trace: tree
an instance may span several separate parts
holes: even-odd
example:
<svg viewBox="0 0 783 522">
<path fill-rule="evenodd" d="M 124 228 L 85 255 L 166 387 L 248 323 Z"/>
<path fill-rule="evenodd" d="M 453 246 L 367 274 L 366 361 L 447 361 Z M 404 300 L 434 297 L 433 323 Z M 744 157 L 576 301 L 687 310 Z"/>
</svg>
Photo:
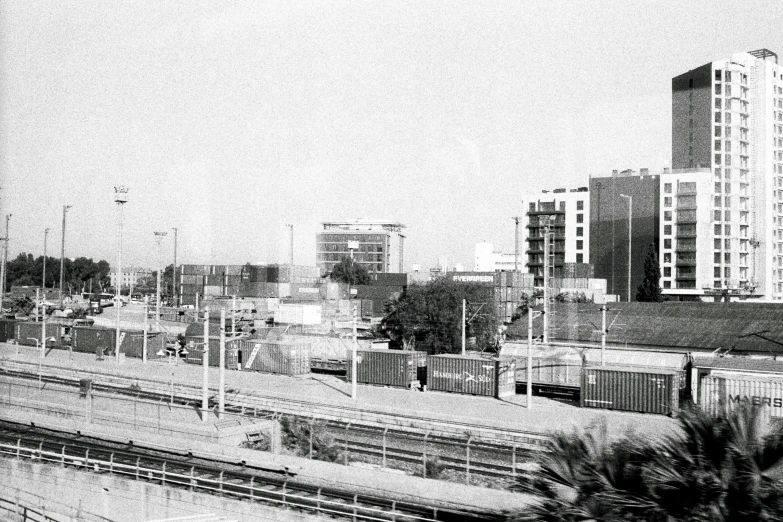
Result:
<svg viewBox="0 0 783 522">
<path fill-rule="evenodd" d="M 645 275 L 642 284 L 637 288 L 636 299 L 639 302 L 663 302 L 663 297 L 659 284 L 661 275 L 654 243 L 650 243 L 644 265 L 644 271 Z"/>
<path fill-rule="evenodd" d="M 354 262 L 351 258 L 343 257 L 340 262 L 336 264 L 333 268 L 330 276 L 332 280 L 345 283 L 352 285 L 365 285 L 370 283 L 370 276 L 366 268 Z"/>
<path fill-rule="evenodd" d="M 543 453 L 537 468 L 524 473 L 514 488 L 538 496 L 538 501 L 527 512 L 510 515 L 509 520 L 522 521 L 633 520 L 661 522 L 780 520 L 783 509 L 783 427 L 778 424 L 764 424 L 758 408 L 738 407 L 730 413 L 714 417 L 696 409 L 684 411 L 679 418 L 679 432 L 655 443 L 631 434 L 617 441 L 609 441 L 604 424 L 601 429 L 590 429 L 585 432 L 559 433 L 550 439 L 547 452 Z"/>
<path fill-rule="evenodd" d="M 491 293 L 487 287 L 477 283 L 461 283 L 444 278 L 440 278 L 424 284 L 412 284 L 400 296 L 385 303 L 384 311 L 385 315 L 381 322 L 381 329 L 391 340 L 393 344 L 404 346 L 414 346 L 432 353 L 455 353 L 461 351 L 462 311 L 462 300 L 466 299 L 469 305 L 467 317 L 470 334 L 476 338 L 476 343 L 479 349 L 486 349 L 496 346 L 497 326 L 497 317 L 494 301 Z"/>
</svg>

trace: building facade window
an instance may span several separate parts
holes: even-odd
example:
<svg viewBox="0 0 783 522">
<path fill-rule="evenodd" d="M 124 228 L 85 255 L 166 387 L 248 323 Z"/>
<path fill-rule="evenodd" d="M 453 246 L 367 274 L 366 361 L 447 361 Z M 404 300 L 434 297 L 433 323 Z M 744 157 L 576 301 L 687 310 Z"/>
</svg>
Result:
<svg viewBox="0 0 783 522">
<path fill-rule="evenodd" d="M 664 228 L 664 234 L 667 235 L 671 235 L 672 231 L 672 225 L 665 225 Z"/>
<path fill-rule="evenodd" d="M 579 263 L 583 263 L 583 254 L 581 253 L 577 253 L 576 256 L 576 262 Z"/>
<path fill-rule="evenodd" d="M 582 200 L 578 200 L 577 203 L 577 210 L 584 210 L 584 201 Z"/>
<path fill-rule="evenodd" d="M 577 227 L 576 230 L 576 234 L 578 237 L 582 237 L 583 235 L 583 227 Z"/>
<path fill-rule="evenodd" d="M 671 249 L 672 247 L 672 241 L 670 238 L 666 238 L 665 240 L 664 238 L 664 248 L 667 249 Z"/>
<path fill-rule="evenodd" d="M 664 211 L 664 221 L 671 221 L 672 219 L 672 211 Z"/>
<path fill-rule="evenodd" d="M 576 222 L 579 223 L 583 223 L 584 221 L 584 215 L 582 214 L 577 214 L 576 217 Z"/>
<path fill-rule="evenodd" d="M 664 193 L 669 194 L 673 193 L 672 192 L 672 184 L 670 183 L 665 183 L 664 186 Z"/>
<path fill-rule="evenodd" d="M 582 250 L 583 248 L 583 240 L 577 240 L 576 243 L 576 249 L 578 250 Z"/>
</svg>

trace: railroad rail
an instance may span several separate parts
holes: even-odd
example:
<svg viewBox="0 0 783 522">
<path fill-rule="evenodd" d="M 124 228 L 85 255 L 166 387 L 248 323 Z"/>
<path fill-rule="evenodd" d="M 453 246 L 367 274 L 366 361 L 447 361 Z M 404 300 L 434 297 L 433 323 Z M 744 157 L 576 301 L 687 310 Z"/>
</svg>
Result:
<svg viewBox="0 0 783 522">
<path fill-rule="evenodd" d="M 22 459 L 94 473 L 106 473 L 129 479 L 216 495 L 360 521 L 434 522 L 439 521 L 488 521 L 503 520 L 503 513 L 479 513 L 469 508 L 443 507 L 422 502 L 400 501 L 379 495 L 353 493 L 336 485 L 331 487 L 319 487 L 297 479 L 297 474 L 279 466 L 249 466 L 244 462 L 237 464 L 209 460 L 186 454 L 121 444 L 85 437 L 76 437 L 72 434 L 0 421 L 0 457 Z"/>
</svg>

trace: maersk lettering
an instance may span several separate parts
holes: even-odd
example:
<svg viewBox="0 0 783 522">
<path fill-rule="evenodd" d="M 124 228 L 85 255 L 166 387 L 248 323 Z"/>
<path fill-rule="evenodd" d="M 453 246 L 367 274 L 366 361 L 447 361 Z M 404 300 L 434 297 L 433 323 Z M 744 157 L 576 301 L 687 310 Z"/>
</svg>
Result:
<svg viewBox="0 0 783 522">
<path fill-rule="evenodd" d="M 728 395 L 728 400 L 729 404 L 738 403 L 750 404 L 756 406 L 768 406 L 778 408 L 783 408 L 783 398 L 779 397 L 749 396 L 736 394 L 738 395 Z"/>
</svg>

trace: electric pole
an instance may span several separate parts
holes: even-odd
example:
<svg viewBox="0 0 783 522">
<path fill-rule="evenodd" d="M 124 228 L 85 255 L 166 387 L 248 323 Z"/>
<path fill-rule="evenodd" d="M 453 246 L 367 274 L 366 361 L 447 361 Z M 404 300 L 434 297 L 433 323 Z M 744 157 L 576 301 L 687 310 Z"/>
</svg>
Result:
<svg viewBox="0 0 783 522">
<path fill-rule="evenodd" d="M 124 186 L 114 186 L 115 194 L 115 202 L 118 208 L 118 243 L 117 258 L 116 281 L 116 322 L 115 345 L 115 358 L 118 364 L 120 360 L 121 334 L 120 329 L 120 317 L 122 304 L 121 299 L 122 273 L 122 251 L 123 229 L 123 205 L 128 201 L 127 193 L 129 189 Z"/>
<path fill-rule="evenodd" d="M 294 239 L 293 224 L 286 224 L 286 225 L 289 229 L 290 241 L 289 262 L 292 267 L 294 263 Z"/>
<path fill-rule="evenodd" d="M 178 229 L 173 227 L 174 235 L 174 262 L 173 266 L 172 287 L 172 294 L 174 299 L 174 303 L 175 307 L 179 307 L 179 302 L 177 288 L 177 241 Z"/>
<path fill-rule="evenodd" d="M 45 228 L 44 251 L 43 258 L 42 281 L 42 285 L 44 296 L 45 301 L 46 277 L 46 272 L 47 250 L 47 242 L 48 238 L 49 228 Z"/>
<path fill-rule="evenodd" d="M 2 315 L 3 298 L 6 290 L 5 286 L 6 278 L 6 269 L 9 240 L 9 221 L 12 214 L 8 214 L 6 217 L 5 238 L 2 238 L 4 245 L 3 257 L 0 260 L 0 315 Z"/>
<path fill-rule="evenodd" d="M 61 250 L 60 275 L 59 285 L 60 301 L 60 307 L 63 308 L 63 290 L 64 268 L 65 237 L 66 229 L 66 214 L 71 205 L 63 205 L 62 233 Z"/>
<path fill-rule="evenodd" d="M 520 217 L 516 216 L 512 218 L 515 222 L 515 267 L 514 271 L 517 272 L 519 271 L 519 225 Z"/>
<path fill-rule="evenodd" d="M 157 257 L 156 264 L 158 269 L 157 274 L 156 306 L 156 321 L 160 322 L 161 294 L 161 282 L 162 278 L 161 267 L 162 264 L 161 259 L 161 244 L 162 238 L 166 236 L 168 232 L 154 232 L 157 244 Z"/>
</svg>

